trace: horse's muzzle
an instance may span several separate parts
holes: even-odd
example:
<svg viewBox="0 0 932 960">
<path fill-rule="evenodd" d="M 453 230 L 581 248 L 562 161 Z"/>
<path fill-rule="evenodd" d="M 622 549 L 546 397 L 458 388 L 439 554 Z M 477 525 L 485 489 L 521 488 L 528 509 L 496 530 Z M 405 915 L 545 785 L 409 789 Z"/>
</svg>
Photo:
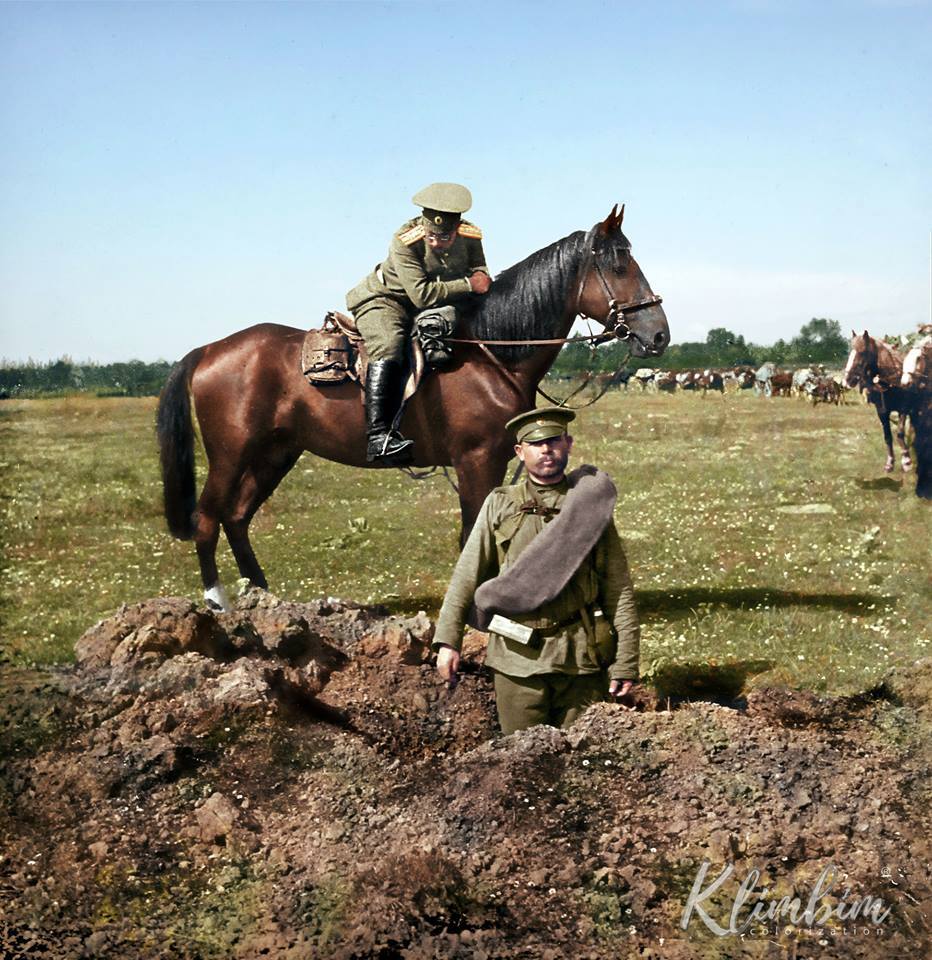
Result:
<svg viewBox="0 0 932 960">
<path fill-rule="evenodd" d="M 639 357 L 658 356 L 662 355 L 670 341 L 670 334 L 664 310 L 661 306 L 657 305 L 626 317 L 625 321 L 629 329 L 630 335 L 629 340 L 632 355 Z"/>
</svg>

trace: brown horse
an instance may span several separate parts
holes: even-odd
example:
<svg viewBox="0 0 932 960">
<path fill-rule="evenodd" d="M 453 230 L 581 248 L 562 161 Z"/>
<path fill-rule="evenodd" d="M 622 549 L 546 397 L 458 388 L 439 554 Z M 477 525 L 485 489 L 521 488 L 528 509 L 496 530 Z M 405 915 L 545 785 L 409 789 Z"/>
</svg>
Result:
<svg viewBox="0 0 932 960">
<path fill-rule="evenodd" d="M 851 347 L 844 374 L 845 386 L 859 388 L 867 391 L 868 402 L 874 405 L 882 426 L 887 453 L 884 471 L 889 472 L 893 471 L 894 457 L 890 417 L 893 412 L 898 413 L 897 439 L 902 449 L 901 463 L 904 472 L 910 471 L 912 464 L 905 438 L 906 418 L 912 413 L 915 406 L 916 396 L 912 391 L 903 388 L 900 383 L 903 371 L 903 360 L 896 350 L 884 341 L 872 338 L 866 330 L 859 336 L 852 330 Z"/>
<path fill-rule="evenodd" d="M 194 539 L 207 601 L 222 607 L 227 604 L 216 566 L 216 547 L 222 525 L 242 576 L 259 587 L 268 586 L 247 535 L 251 519 L 305 450 L 346 465 L 366 468 L 366 433 L 359 387 L 353 382 L 318 387 L 309 385 L 302 375 L 300 360 L 304 330 L 263 323 L 192 351 L 174 367 L 160 398 L 157 421 L 166 516 L 170 531 L 180 539 Z M 502 481 L 514 447 L 503 426 L 511 417 L 534 406 L 537 386 L 559 353 L 560 343 L 527 343 L 565 338 L 577 314 L 592 318 L 629 343 L 634 356 L 661 355 L 670 340 L 665 313 L 632 255 L 630 244 L 621 230 L 623 207 L 587 232 L 579 231 L 544 248 L 498 276 L 489 292 L 463 309 L 457 336 L 490 341 L 524 341 L 485 349 L 477 343 L 457 343 L 451 365 L 428 376 L 408 403 L 400 428 L 415 441 L 415 466 L 452 466 L 458 476 L 463 536 L 467 535 L 488 492 Z M 199 499 L 195 500 L 194 437 L 191 414 L 191 398 L 208 460 L 208 475 Z"/>
</svg>

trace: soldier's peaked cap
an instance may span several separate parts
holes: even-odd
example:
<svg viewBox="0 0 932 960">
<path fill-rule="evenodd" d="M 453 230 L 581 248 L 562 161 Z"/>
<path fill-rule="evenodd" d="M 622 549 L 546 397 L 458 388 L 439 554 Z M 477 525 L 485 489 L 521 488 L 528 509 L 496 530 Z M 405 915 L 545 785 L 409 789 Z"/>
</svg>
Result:
<svg viewBox="0 0 932 960">
<path fill-rule="evenodd" d="M 550 406 L 533 409 L 518 415 L 507 422 L 506 429 L 514 433 L 517 442 L 535 442 L 565 434 L 569 422 L 575 419 L 575 411 L 562 407 Z"/>
<path fill-rule="evenodd" d="M 420 207 L 433 212 L 452 214 L 461 214 L 469 210 L 472 205 L 472 199 L 470 191 L 464 186 L 454 183 L 441 183 L 432 183 L 414 195 L 412 199 L 413 203 Z"/>
</svg>

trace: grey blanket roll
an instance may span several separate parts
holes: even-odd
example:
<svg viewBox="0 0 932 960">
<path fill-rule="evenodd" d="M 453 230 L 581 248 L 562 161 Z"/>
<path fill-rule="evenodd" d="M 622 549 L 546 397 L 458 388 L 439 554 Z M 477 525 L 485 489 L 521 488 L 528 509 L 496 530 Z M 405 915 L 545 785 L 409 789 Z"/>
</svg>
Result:
<svg viewBox="0 0 932 960">
<path fill-rule="evenodd" d="M 484 631 L 495 614 L 510 616 L 530 613 L 557 597 L 566 586 L 595 545 L 612 518 L 617 495 L 616 487 L 607 474 L 590 465 L 583 465 L 567 475 L 569 489 L 560 514 L 550 522 L 514 562 L 496 577 L 477 587 L 470 623 Z"/>
</svg>

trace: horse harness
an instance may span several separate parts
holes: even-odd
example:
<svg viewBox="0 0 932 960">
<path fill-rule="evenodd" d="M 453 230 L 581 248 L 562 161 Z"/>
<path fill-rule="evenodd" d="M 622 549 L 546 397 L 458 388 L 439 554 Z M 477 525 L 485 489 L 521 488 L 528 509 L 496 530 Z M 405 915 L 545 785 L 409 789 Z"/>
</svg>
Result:
<svg viewBox="0 0 932 960">
<path fill-rule="evenodd" d="M 587 252 L 581 268 L 574 311 L 577 315 L 594 320 L 602 325 L 607 333 L 620 340 L 634 339 L 647 349 L 651 349 L 625 321 L 625 315 L 662 304 L 662 297 L 655 295 L 638 300 L 621 303 L 615 298 L 606 278 L 597 254 L 593 234 L 591 230 L 586 239 Z M 590 318 L 579 309 L 590 263 L 594 266 L 597 278 L 607 301 L 607 313 L 605 319 Z"/>
</svg>

